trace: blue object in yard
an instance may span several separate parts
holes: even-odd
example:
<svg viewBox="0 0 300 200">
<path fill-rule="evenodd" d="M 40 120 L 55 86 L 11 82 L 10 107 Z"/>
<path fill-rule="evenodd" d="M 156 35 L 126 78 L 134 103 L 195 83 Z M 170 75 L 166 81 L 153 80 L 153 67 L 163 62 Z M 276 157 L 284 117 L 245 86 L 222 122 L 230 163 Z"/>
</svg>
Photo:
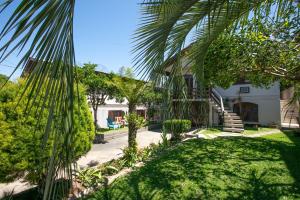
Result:
<svg viewBox="0 0 300 200">
<path fill-rule="evenodd" d="M 112 118 L 107 118 L 107 125 L 109 129 L 116 129 L 120 128 L 120 125 L 115 123 L 115 122 L 110 119 Z"/>
</svg>

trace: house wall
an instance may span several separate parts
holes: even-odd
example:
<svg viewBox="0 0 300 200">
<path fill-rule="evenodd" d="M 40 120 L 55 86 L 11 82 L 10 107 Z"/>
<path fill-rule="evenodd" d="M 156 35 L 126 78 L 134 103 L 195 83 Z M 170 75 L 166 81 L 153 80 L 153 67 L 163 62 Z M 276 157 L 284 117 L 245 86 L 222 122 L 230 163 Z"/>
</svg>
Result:
<svg viewBox="0 0 300 200">
<path fill-rule="evenodd" d="M 125 102 L 119 103 L 114 99 L 109 99 L 111 100 L 106 100 L 106 104 L 98 107 L 97 115 L 98 121 L 98 125 L 102 128 L 107 128 L 107 124 L 108 112 L 111 111 L 122 111 L 126 113 L 124 114 L 128 114 L 128 104 L 127 106 L 128 101 L 127 100 L 123 101 Z M 137 110 L 146 110 L 146 107 L 144 106 L 137 106 Z M 93 115 L 93 111 L 91 107 L 91 111 Z"/>
<path fill-rule="evenodd" d="M 279 124 L 281 120 L 280 111 L 280 87 L 279 82 L 276 82 L 268 88 L 255 87 L 250 84 L 241 84 L 233 85 L 227 89 L 219 88 L 215 89 L 221 94 L 224 99 L 228 98 L 230 108 L 233 108 L 233 104 L 238 102 L 238 98 L 240 97 L 242 102 L 247 102 L 254 103 L 258 105 L 258 123 L 262 125 Z M 250 91 L 249 93 L 240 93 L 240 87 L 249 87 Z"/>
</svg>

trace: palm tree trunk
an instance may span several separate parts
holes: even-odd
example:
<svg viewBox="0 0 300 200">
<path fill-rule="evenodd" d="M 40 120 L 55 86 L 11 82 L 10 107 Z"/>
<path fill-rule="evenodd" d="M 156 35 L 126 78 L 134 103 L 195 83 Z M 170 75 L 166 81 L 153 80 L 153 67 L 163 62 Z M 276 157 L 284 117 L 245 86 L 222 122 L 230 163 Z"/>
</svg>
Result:
<svg viewBox="0 0 300 200">
<path fill-rule="evenodd" d="M 134 114 L 136 114 L 136 104 L 134 103 L 129 102 L 128 104 L 129 108 L 129 117 L 130 119 L 128 121 L 128 144 L 129 148 L 136 148 L 137 146 L 136 138 L 137 134 L 137 126 L 135 121 L 133 120 L 132 119 L 131 115 Z"/>
<path fill-rule="evenodd" d="M 93 115 L 94 119 L 95 133 L 97 132 L 98 127 L 97 120 L 98 122 L 97 118 L 97 114 L 98 106 L 94 106 L 96 107 L 93 107 Z"/>
</svg>

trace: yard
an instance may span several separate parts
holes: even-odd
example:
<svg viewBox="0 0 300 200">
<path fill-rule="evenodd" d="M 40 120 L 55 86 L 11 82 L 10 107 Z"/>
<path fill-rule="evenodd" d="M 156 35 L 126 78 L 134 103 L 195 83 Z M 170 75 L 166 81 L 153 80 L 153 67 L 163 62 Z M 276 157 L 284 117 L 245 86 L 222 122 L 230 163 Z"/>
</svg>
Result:
<svg viewBox="0 0 300 200">
<path fill-rule="evenodd" d="M 300 199 L 300 137 L 291 132 L 284 132 L 275 134 L 260 138 L 228 137 L 209 140 L 199 139 L 189 140 L 170 148 L 161 155 L 147 162 L 145 166 L 125 177 L 119 179 L 105 190 L 100 190 L 87 199 L 200 199 L 296 199 Z"/>
</svg>

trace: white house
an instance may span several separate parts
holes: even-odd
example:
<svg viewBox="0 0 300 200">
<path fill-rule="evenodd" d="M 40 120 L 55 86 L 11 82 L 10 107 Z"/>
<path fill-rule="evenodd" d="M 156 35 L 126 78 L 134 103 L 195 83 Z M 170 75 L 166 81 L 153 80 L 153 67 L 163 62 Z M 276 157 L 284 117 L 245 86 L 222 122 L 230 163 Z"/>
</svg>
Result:
<svg viewBox="0 0 300 200">
<path fill-rule="evenodd" d="M 227 89 L 219 88 L 221 87 L 215 88 L 222 97 L 226 105 L 234 112 L 238 114 L 242 117 L 244 124 L 249 124 L 272 125 L 280 125 L 281 121 L 280 102 L 280 86 L 279 82 L 275 82 L 275 83 L 267 88 L 255 87 L 248 83 L 242 83 L 233 85 Z M 242 109 L 242 111 L 239 110 Z"/>
<path fill-rule="evenodd" d="M 191 64 L 184 56 L 180 63 L 182 67 L 182 74 L 185 80 L 187 87 L 187 94 L 191 107 L 189 110 L 189 116 L 195 125 L 201 125 L 200 113 L 198 108 L 201 103 L 209 102 L 208 107 L 209 107 L 208 118 L 208 123 L 210 126 L 219 125 L 223 125 L 223 130 L 228 131 L 240 132 L 244 130 L 244 124 L 254 124 L 267 126 L 272 125 L 276 125 L 281 126 L 282 120 L 281 114 L 280 89 L 280 83 L 276 82 L 266 88 L 255 87 L 249 82 L 245 81 L 237 83 L 226 89 L 220 87 L 210 88 L 208 100 L 200 96 L 199 97 L 196 79 L 191 70 Z M 174 62 L 171 58 L 168 66 L 165 70 L 167 76 L 172 70 Z M 174 103 L 181 100 L 175 97 Z M 184 55 L 186 50 L 182 51 Z"/>
<path fill-rule="evenodd" d="M 98 107 L 97 116 L 98 120 L 97 121 L 98 125 L 102 128 L 107 128 L 107 118 L 109 118 L 113 120 L 113 121 L 117 121 L 117 118 L 121 118 L 120 117 L 124 118 L 125 117 L 123 116 L 128 114 L 128 107 L 127 103 L 128 103 L 126 99 L 121 103 L 117 102 L 116 99 L 105 100 L 105 105 L 102 105 Z M 137 111 L 138 115 L 142 116 L 142 117 L 146 118 L 146 113 L 147 109 L 145 106 L 141 105 L 140 105 L 138 106 L 137 107 Z M 92 108 L 91 111 L 93 112 Z"/>
</svg>

